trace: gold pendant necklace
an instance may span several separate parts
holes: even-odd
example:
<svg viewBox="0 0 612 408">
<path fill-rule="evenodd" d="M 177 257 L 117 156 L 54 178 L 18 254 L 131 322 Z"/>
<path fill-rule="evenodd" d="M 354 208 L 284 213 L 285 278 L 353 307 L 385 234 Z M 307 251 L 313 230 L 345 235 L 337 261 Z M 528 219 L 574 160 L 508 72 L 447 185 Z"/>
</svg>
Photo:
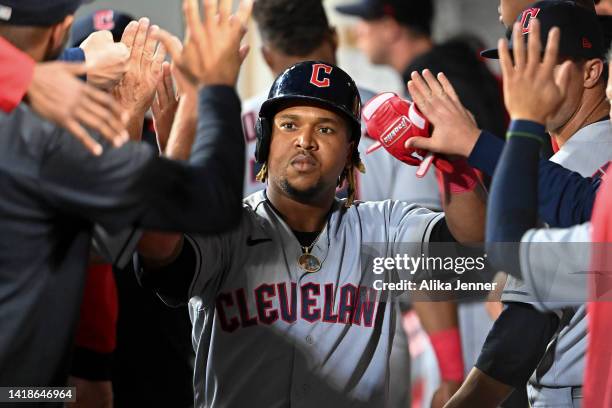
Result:
<svg viewBox="0 0 612 408">
<path fill-rule="evenodd" d="M 311 273 L 315 273 L 321 269 L 322 263 L 316 256 L 311 253 L 312 250 L 318 241 L 320 237 L 324 230 L 322 230 L 317 237 L 310 246 L 301 246 L 302 254 L 298 257 L 297 262 L 300 268 L 306 272 Z"/>
<path fill-rule="evenodd" d="M 321 267 L 321 261 L 315 256 L 310 253 L 315 243 L 309 247 L 302 247 L 302 253 L 299 257 L 297 261 L 300 268 L 309 273 L 313 273 L 319 271 Z"/>
</svg>

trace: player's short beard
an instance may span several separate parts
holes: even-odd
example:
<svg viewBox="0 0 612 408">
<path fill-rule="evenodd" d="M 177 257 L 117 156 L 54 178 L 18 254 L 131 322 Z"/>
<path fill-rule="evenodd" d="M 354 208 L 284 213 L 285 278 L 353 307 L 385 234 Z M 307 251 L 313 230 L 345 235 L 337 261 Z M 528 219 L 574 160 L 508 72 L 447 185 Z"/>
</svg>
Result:
<svg viewBox="0 0 612 408">
<path fill-rule="evenodd" d="M 315 185 L 311 187 L 304 190 L 298 189 L 291 185 L 287 178 L 282 178 L 279 184 L 280 188 L 290 197 L 294 199 L 299 202 L 310 202 L 321 193 L 324 189 L 323 181 L 320 178 Z"/>
</svg>

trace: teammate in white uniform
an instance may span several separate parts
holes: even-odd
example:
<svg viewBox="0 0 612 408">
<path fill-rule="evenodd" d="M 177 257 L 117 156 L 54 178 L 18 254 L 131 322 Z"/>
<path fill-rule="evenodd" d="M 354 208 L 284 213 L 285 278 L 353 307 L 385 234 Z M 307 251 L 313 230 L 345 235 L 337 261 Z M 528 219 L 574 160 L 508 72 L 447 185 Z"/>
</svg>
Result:
<svg viewBox="0 0 612 408">
<path fill-rule="evenodd" d="M 304 62 L 289 68 L 275 82 L 259 117 L 257 159 L 264 165 L 259 177 L 267 179 L 267 189 L 245 198 L 241 225 L 232 232 L 216 236 L 184 236 L 147 237 L 142 246 L 159 247 L 144 262 L 147 279 L 168 302 L 190 302 L 196 363 L 194 385 L 197 407 L 313 407 L 388 407 L 388 381 L 389 357 L 397 313 L 391 293 L 373 290 L 373 281 L 379 278 L 363 258 L 364 243 L 382 243 L 383 256 L 394 256 L 402 243 L 414 243 L 409 255 L 420 256 L 422 244 L 429 241 L 477 242 L 483 239 L 484 194 L 481 187 L 450 196 L 445 202 L 446 215 L 398 201 L 354 203 L 354 180 L 350 173 L 362 167 L 356 147 L 360 137 L 360 102 L 356 86 L 348 75 L 335 66 L 319 62 Z M 335 197 L 336 186 L 345 178 L 349 181 L 348 198 L 341 201 Z"/>
<path fill-rule="evenodd" d="M 572 398 L 572 389 L 574 398 L 573 407 L 579 407 L 582 395 L 580 390 L 584 376 L 587 335 L 586 306 L 584 304 L 574 308 L 556 309 L 561 316 L 561 323 L 566 325 L 561 328 L 553 344 L 547 351 L 548 359 L 545 355 L 544 360 L 552 361 L 547 370 L 535 370 L 540 376 L 532 376 L 529 386 L 530 401 L 539 401 L 539 407 L 565 407 Z M 612 127 L 608 118 L 602 121 L 584 127 L 571 137 L 550 160 L 578 173 L 585 177 L 593 176 L 603 166 L 612 159 Z M 540 303 L 535 295 L 531 293 L 522 281 L 509 277 L 501 299 L 506 302 L 527 302 L 536 306 Z M 523 242 L 530 242 L 535 249 L 542 245 L 540 239 L 544 233 L 532 233 L 523 236 Z M 589 246 L 577 244 L 575 249 L 580 251 L 583 259 L 589 259 Z M 534 256 L 533 251 L 529 254 L 523 253 L 522 262 L 526 261 L 525 257 Z M 545 265 L 541 258 L 535 263 Z M 567 396 L 562 392 L 563 388 L 568 389 Z M 584 233 L 582 239 L 574 242 L 585 242 Z M 551 255 L 547 252 L 542 252 L 540 256 Z M 547 310 L 556 310 L 550 305 Z M 568 238 L 576 239 L 571 233 Z"/>
<path fill-rule="evenodd" d="M 532 380 L 531 399 L 533 406 L 562 407 L 579 405 L 583 372 L 584 332 L 580 335 L 581 310 L 573 316 L 568 312 L 562 333 L 555 334 L 558 318 L 549 336 L 543 325 L 528 319 L 534 316 L 544 316 L 534 310 L 528 313 L 511 315 L 525 318 L 521 321 L 506 315 L 506 309 L 492 331 L 478 365 L 474 369 L 459 392 L 452 400 L 448 407 L 498 406 L 513 388 L 523 387 L 541 359 L 551 338 L 556 338 Z M 551 161 L 562 165 L 588 178 L 602 172 L 600 167 L 607 163 L 612 150 L 609 121 L 605 117 L 609 107 L 605 100 L 602 63 L 603 50 L 601 36 L 594 15 L 568 2 L 537 2 L 517 20 L 522 23 L 522 34 L 530 33 L 532 18 L 536 16 L 542 22 L 543 36 L 554 26 L 563 26 L 559 53 L 575 62 L 570 71 L 572 79 L 569 86 L 564 87 L 567 99 L 553 108 L 554 113 L 545 123 L 562 147 Z M 571 296 L 566 287 L 552 286 L 550 269 L 557 260 L 550 255 L 563 248 L 549 246 L 547 252 L 538 253 L 538 244 L 530 244 L 523 247 L 521 264 L 533 263 L 533 271 L 525 269 L 532 276 L 538 275 L 538 282 L 548 279 L 549 290 L 561 291 L 565 303 L 557 302 L 557 306 L 567 306 Z M 585 241 L 588 226 L 581 226 L 569 231 L 563 230 L 531 232 L 524 236 L 525 229 L 512 239 L 486 236 L 493 242 L 511 242 L 523 240 L 536 242 L 543 237 Z M 514 110 L 523 114 L 530 112 L 520 105 L 545 92 L 544 83 L 538 76 L 538 88 L 532 90 L 525 84 L 506 84 L 507 92 L 524 93 L 514 98 Z M 488 224 L 495 226 L 504 222 L 515 225 L 518 217 L 526 211 L 538 216 L 538 198 L 516 209 L 517 205 Z M 503 298 L 514 304 L 531 300 L 525 287 L 509 283 Z M 469 132 L 464 123 L 451 116 L 437 113 L 446 123 L 435 122 L 439 131 L 453 127 Z M 508 175 L 508 180 L 520 184 L 532 183 L 537 178 L 515 172 Z M 498 201 L 523 203 L 525 199 L 516 188 Z M 559 202 L 545 195 L 563 192 L 539 184 L 541 193 L 550 202 Z M 544 173 L 535 161 L 533 173 L 545 174 L 555 170 L 547 166 Z M 583 244 L 573 248 L 588 258 L 588 248 Z M 516 135 L 533 133 L 527 125 L 521 125 L 528 130 L 521 129 L 519 123 Z M 537 153 L 520 151 L 524 156 L 539 158 Z M 585 299 L 583 290 L 575 294 L 574 299 Z M 546 266 L 540 277 L 536 265 Z M 538 307 L 543 300 L 537 297 L 537 302 L 528 302 Z M 473 149 L 473 144 L 462 148 L 468 152 Z M 503 173 L 499 165 L 497 175 Z M 555 294 L 548 299 L 559 299 Z M 541 140 L 537 134 L 532 140 Z M 559 189 L 567 187 L 558 183 Z M 498 267 L 509 272 L 510 268 Z M 448 140 L 451 145 L 457 140 Z M 439 103 L 435 99 L 431 105 Z M 558 61 L 555 56 L 551 61 Z"/>
<path fill-rule="evenodd" d="M 538 173 L 536 163 L 541 142 L 548 140 L 547 129 L 561 148 L 550 160 L 585 177 L 596 177 L 612 157 L 612 128 L 608 117 L 609 107 L 605 97 L 603 38 L 595 15 L 569 2 L 549 1 L 534 3 L 519 19 L 510 46 L 514 51 L 514 65 L 507 51 L 501 49 L 507 106 L 513 120 L 508 135 L 510 141 L 505 148 L 504 159 L 498 166 L 492 191 L 487 232 L 487 240 L 490 262 L 504 271 L 523 270 L 528 276 L 533 274 L 531 269 L 541 265 L 543 274 L 550 278 L 550 271 L 559 259 L 550 258 L 551 254 L 564 248 L 563 242 L 556 247 L 539 242 L 542 237 L 546 243 L 555 238 L 580 241 L 572 244 L 573 253 L 588 259 L 591 252 L 585 244 L 588 225 L 571 230 L 525 232 L 526 218 L 532 227 L 537 221 L 537 194 L 529 196 L 523 193 L 538 186 L 536 179 L 518 171 L 519 164 L 512 167 L 518 156 L 532 158 L 533 173 Z M 580 407 L 582 403 L 582 388 L 587 337 L 585 307 L 544 308 L 553 311 L 559 316 L 557 329 L 550 331 L 538 322 L 544 315 L 532 313 L 530 318 L 521 320 L 521 309 L 526 310 L 525 304 L 541 306 L 542 289 L 529 286 L 510 276 L 501 299 L 508 304 L 491 333 L 477 367 L 504 384 L 518 385 L 532 373 L 528 387 L 530 403 L 532 407 Z M 511 256 L 495 244 L 522 239 L 520 263 L 513 265 Z M 523 354 L 514 359 L 510 370 L 503 370 L 504 354 L 512 353 L 512 343 L 524 339 Z M 538 40 L 541 35 L 554 39 L 541 64 Z M 526 95 L 526 88 L 536 77 L 539 89 L 532 95 Z M 524 60 L 524 34 L 529 34 L 529 63 Z M 548 347 L 534 348 L 529 338 L 549 341 Z M 548 290 L 563 290 L 548 280 Z M 553 294 L 550 298 L 559 306 L 572 306 L 565 302 L 557 302 Z M 552 31 L 553 26 L 561 26 L 561 35 Z M 557 53 L 568 60 L 561 66 Z M 549 245 L 548 250 L 537 252 L 543 245 Z M 529 168 L 523 160 L 519 168 Z M 520 323 L 521 333 L 515 332 Z M 533 21 L 536 15 L 540 24 Z"/>
</svg>

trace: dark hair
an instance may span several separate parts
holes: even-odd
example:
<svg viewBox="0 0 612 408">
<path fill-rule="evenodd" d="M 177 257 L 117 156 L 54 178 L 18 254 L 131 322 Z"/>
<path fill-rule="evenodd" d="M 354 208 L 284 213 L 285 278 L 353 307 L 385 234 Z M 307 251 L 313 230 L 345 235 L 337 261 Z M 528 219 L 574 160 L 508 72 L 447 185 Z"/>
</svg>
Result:
<svg viewBox="0 0 612 408">
<path fill-rule="evenodd" d="M 263 41 L 283 53 L 290 56 L 303 56 L 308 55 L 318 48 L 332 35 L 333 31 L 329 24 L 322 0 L 256 0 L 254 4 L 253 15 L 259 29 Z"/>
</svg>

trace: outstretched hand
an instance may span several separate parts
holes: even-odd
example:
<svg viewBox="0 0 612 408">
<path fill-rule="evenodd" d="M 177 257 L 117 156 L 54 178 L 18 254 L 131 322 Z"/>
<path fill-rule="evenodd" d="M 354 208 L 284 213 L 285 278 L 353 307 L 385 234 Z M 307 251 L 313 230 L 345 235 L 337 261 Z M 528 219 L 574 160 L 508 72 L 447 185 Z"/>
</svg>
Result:
<svg viewBox="0 0 612 408">
<path fill-rule="evenodd" d="M 154 125 L 159 149 L 163 152 L 168 141 L 178 106 L 179 101 L 174 89 L 170 63 L 164 61 L 162 78 L 157 85 L 157 92 L 152 107 Z"/>
<path fill-rule="evenodd" d="M 102 146 L 89 133 L 86 128 L 97 131 L 115 146 L 120 146 L 128 140 L 124 115 L 120 107 L 110 95 L 83 82 L 77 77 L 86 73 L 88 69 L 87 64 L 77 64 L 62 62 L 39 63 L 35 67 L 32 82 L 27 93 L 29 103 L 37 113 L 68 130 L 94 154 L 98 155 L 102 153 Z"/>
<path fill-rule="evenodd" d="M 443 73 L 438 74 L 437 78 L 426 68 L 421 76 L 417 71 L 413 72 L 407 86 L 411 96 L 419 110 L 433 124 L 433 131 L 430 138 L 411 138 L 406 143 L 406 148 L 424 149 L 433 153 L 440 153 L 448 155 L 458 155 L 464 157 L 469 156 L 478 138 L 480 131 L 473 116 L 461 103 L 451 83 Z"/>
<path fill-rule="evenodd" d="M 97 31 L 88 36 L 79 46 L 84 52 L 88 68 L 87 75 L 87 82 L 92 85 L 100 89 L 109 90 L 116 86 L 127 71 L 130 54 L 128 47 L 121 42 L 115 43 L 112 35 L 110 31 Z"/>
<path fill-rule="evenodd" d="M 236 14 L 231 14 L 232 0 L 203 0 L 204 18 L 200 17 L 199 7 L 197 0 L 183 0 L 183 10 L 187 26 L 184 45 L 182 49 L 174 41 L 173 36 L 164 30 L 160 30 L 157 35 L 159 39 L 167 48 L 175 65 L 193 84 L 202 85 L 222 85 L 235 86 L 237 81 L 240 68 L 248 52 L 248 46 L 241 47 L 240 43 L 246 33 L 246 27 L 251 14 L 252 6 L 252 0 L 241 0 L 239 8 Z"/>
<path fill-rule="evenodd" d="M 542 47 L 540 35 L 540 23 L 536 19 L 532 21 L 526 50 L 522 34 L 522 27 L 518 23 L 514 25 L 513 34 L 513 60 L 511 56 L 507 41 L 503 39 L 499 41 L 498 47 L 504 86 L 504 98 L 507 110 L 513 120 L 522 119 L 544 124 L 549 116 L 555 113 L 564 100 L 569 81 L 569 74 L 572 62 L 567 61 L 561 65 L 556 75 L 554 71 L 558 61 L 560 30 L 556 27 L 549 31 L 546 49 L 542 58 Z M 533 92 L 536 86 L 538 91 Z"/>
<path fill-rule="evenodd" d="M 124 32 L 121 41 L 130 51 L 127 70 L 119 84 L 113 89 L 112 93 L 121 105 L 125 109 L 133 116 L 143 115 L 152 105 L 158 84 L 162 77 L 162 65 L 166 55 L 166 51 L 163 45 L 159 45 L 155 35 L 160 28 L 155 25 L 151 26 L 148 18 L 142 18 L 137 22 L 133 21 L 129 23 Z"/>
</svg>

